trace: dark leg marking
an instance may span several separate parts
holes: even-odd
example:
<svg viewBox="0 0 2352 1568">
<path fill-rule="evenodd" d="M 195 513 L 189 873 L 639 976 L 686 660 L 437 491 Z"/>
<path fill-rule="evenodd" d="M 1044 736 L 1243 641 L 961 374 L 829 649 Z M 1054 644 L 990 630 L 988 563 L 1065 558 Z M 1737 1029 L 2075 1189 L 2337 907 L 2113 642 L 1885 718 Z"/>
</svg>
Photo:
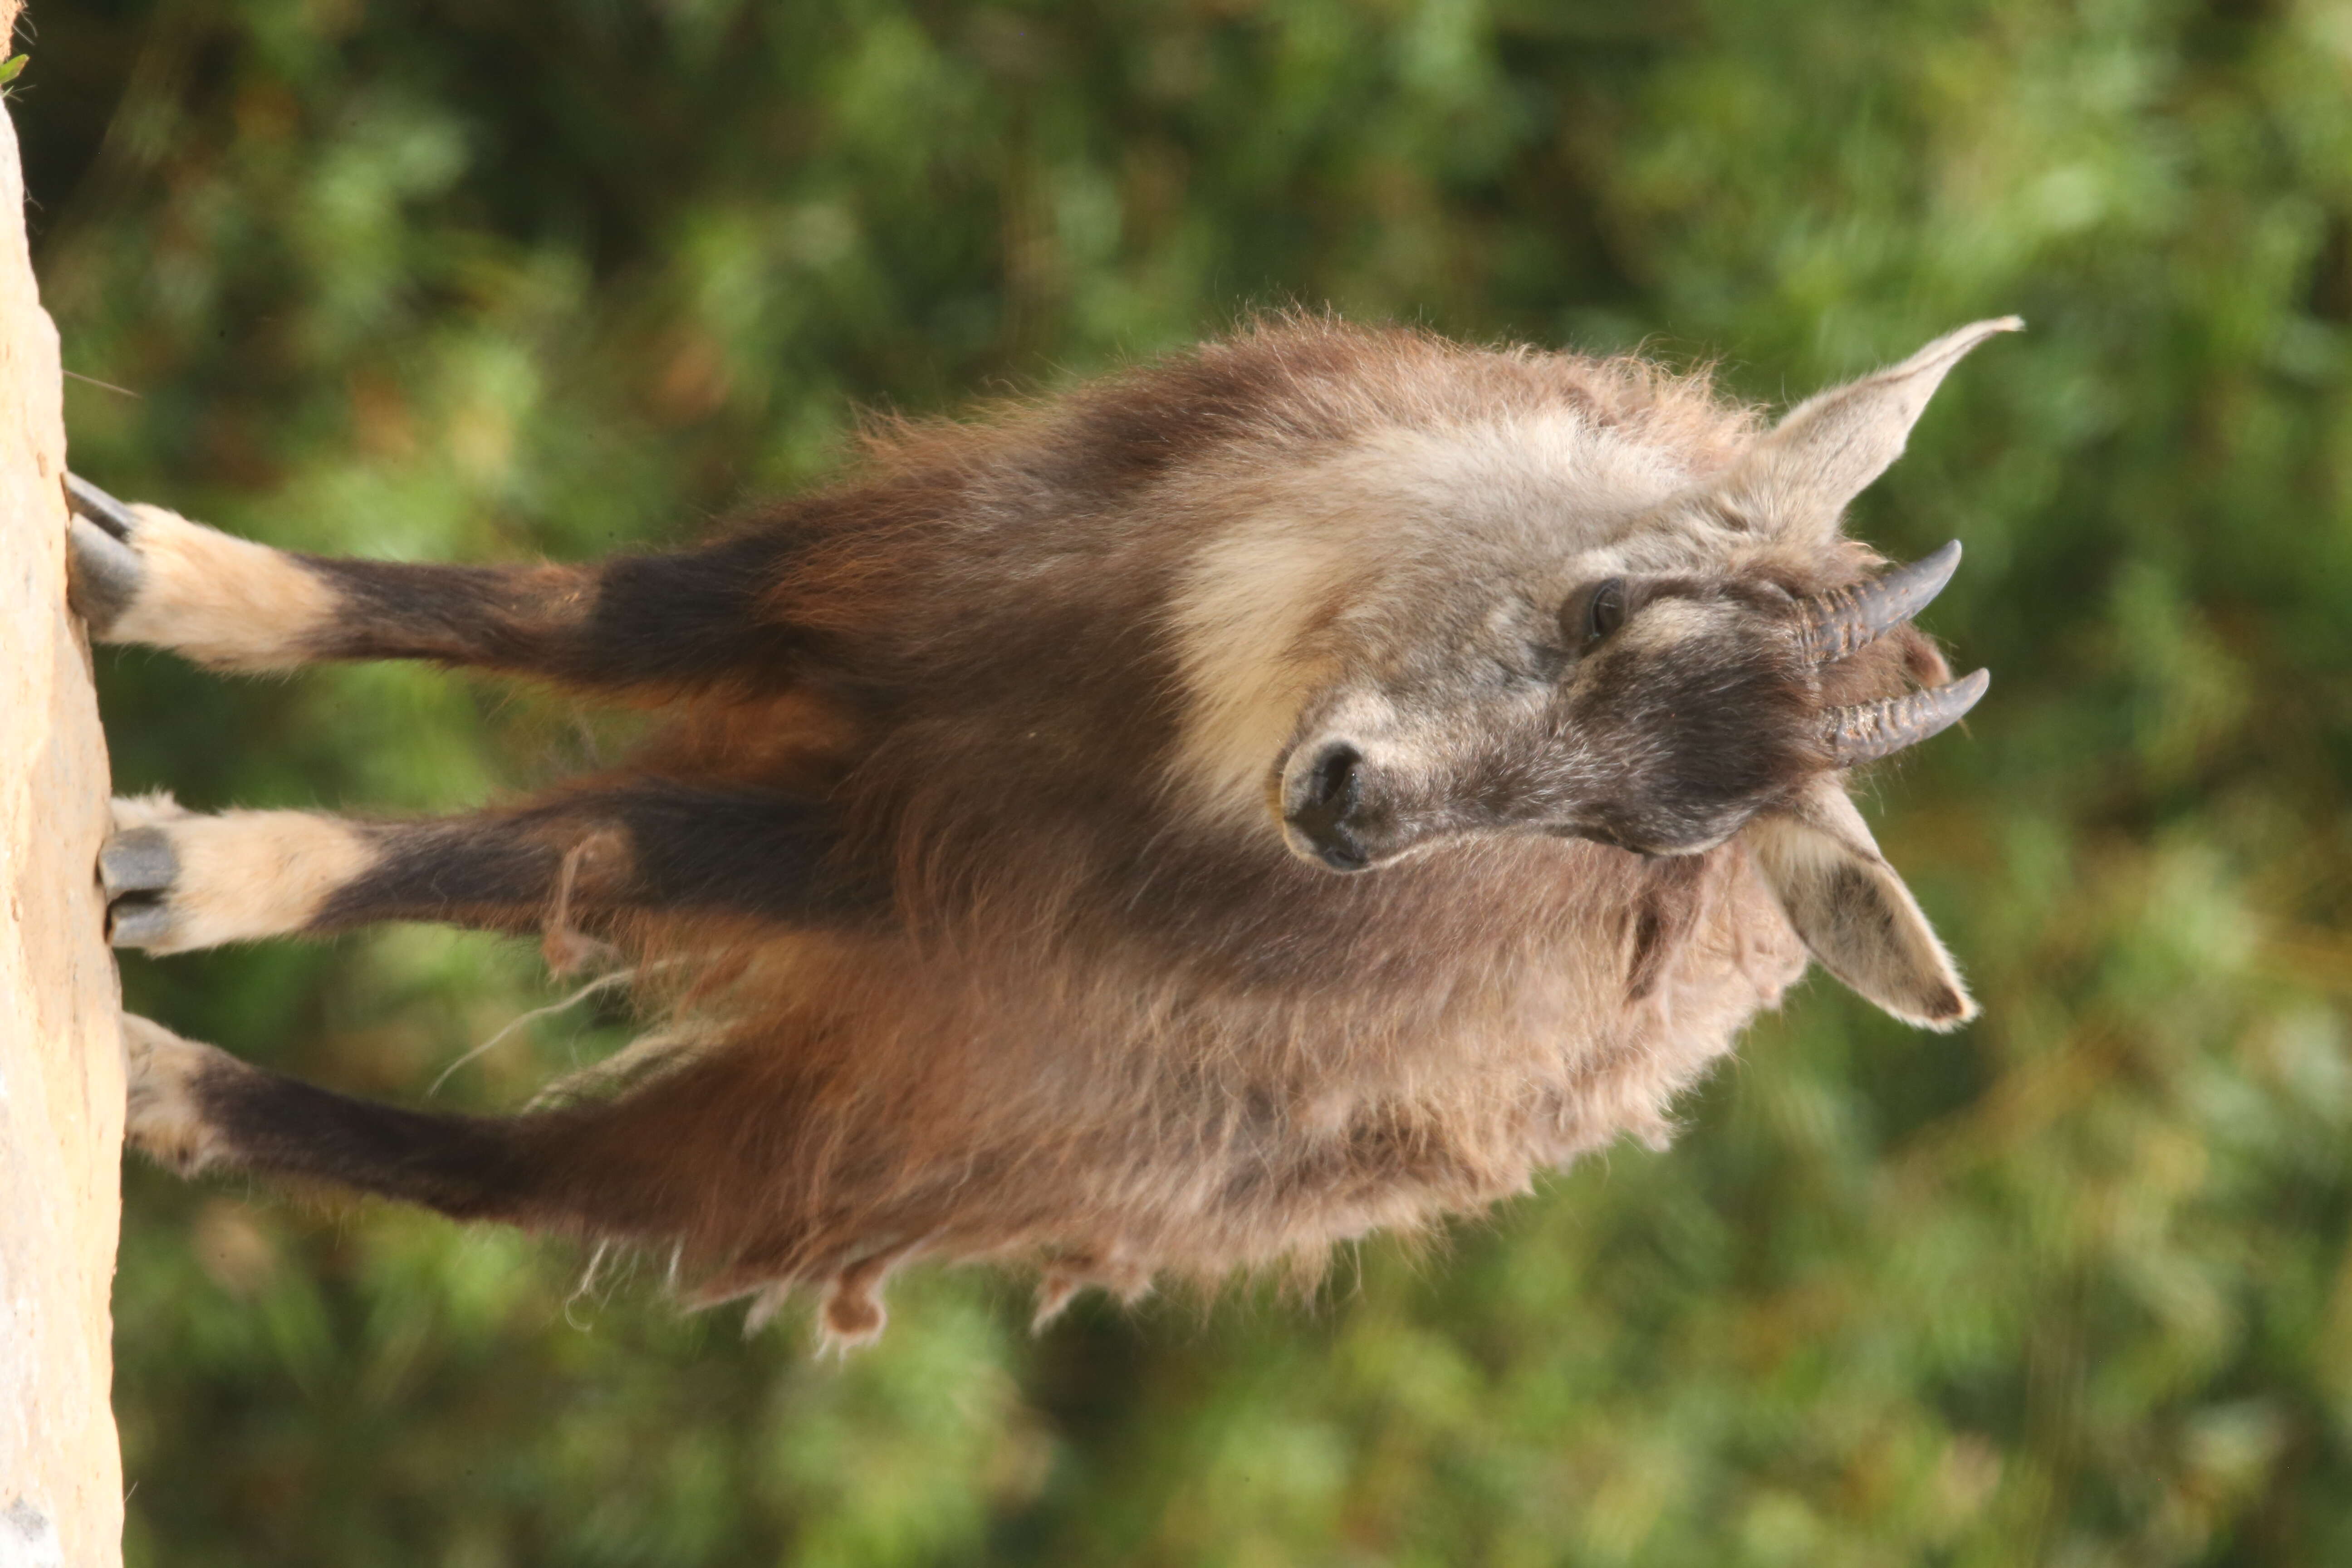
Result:
<svg viewBox="0 0 2352 1568">
<path fill-rule="evenodd" d="M 796 544 L 791 533 L 771 529 L 680 553 L 618 558 L 595 567 L 476 567 L 296 556 L 299 564 L 333 587 L 341 614 L 310 639 L 313 658 L 340 659 L 415 658 L 530 673 L 588 687 L 790 678 L 809 645 L 806 636 L 765 616 L 761 601 L 776 585 Z"/>
<path fill-rule="evenodd" d="M 518 811 L 377 827 L 381 857 L 373 867 L 329 898 L 311 925 L 321 932 L 386 920 L 427 920 L 513 931 L 540 926 L 561 891 L 567 894 L 567 917 L 590 932 L 626 910 L 713 910 L 797 922 L 832 922 L 877 910 L 887 896 L 878 878 L 838 862 L 839 831 L 830 811 L 819 803 L 768 792 L 726 791 L 649 782 L 572 794 Z"/>
<path fill-rule="evenodd" d="M 207 1169 L 243 1170 L 320 1183 L 431 1208 L 452 1216 L 647 1240 L 681 1237 L 690 1229 L 713 1190 L 734 1184 L 737 1170 L 723 1151 L 743 1151 L 742 1124 L 760 1113 L 722 1064 L 691 1064 L 620 1098 L 501 1117 L 419 1111 L 353 1099 L 254 1067 L 215 1047 L 185 1040 L 142 1018 L 125 1016 L 130 1143 L 184 1175 Z M 709 1142 L 681 1135 L 718 1122 Z"/>
<path fill-rule="evenodd" d="M 530 1218 L 539 1193 L 523 1129 L 530 1118 L 499 1119 L 415 1111 L 352 1099 L 239 1063 L 231 1067 L 215 1063 L 199 1071 L 190 1088 L 203 1119 L 225 1144 L 226 1163 L 260 1172 L 310 1179 L 424 1205 L 459 1218 Z"/>
</svg>

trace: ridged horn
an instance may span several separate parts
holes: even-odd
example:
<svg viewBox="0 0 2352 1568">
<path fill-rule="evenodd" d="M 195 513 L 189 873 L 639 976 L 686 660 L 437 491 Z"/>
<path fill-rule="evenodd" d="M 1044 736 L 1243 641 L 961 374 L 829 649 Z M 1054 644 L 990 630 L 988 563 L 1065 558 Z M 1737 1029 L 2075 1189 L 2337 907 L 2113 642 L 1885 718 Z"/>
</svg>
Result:
<svg viewBox="0 0 2352 1568">
<path fill-rule="evenodd" d="M 1981 669 L 1937 688 L 1867 703 L 1830 710 L 1824 720 L 1826 735 L 1835 766 L 1852 767 L 1881 758 L 1933 736 L 1958 721 L 1982 698 L 1990 684 L 1989 671 Z"/>
<path fill-rule="evenodd" d="M 1803 605 L 1808 616 L 1802 635 L 1806 650 L 1815 663 L 1832 662 L 1862 647 L 1925 608 L 1951 579 L 1960 561 L 1963 548 L 1956 539 L 1923 558 L 1864 583 L 1811 595 Z"/>
</svg>

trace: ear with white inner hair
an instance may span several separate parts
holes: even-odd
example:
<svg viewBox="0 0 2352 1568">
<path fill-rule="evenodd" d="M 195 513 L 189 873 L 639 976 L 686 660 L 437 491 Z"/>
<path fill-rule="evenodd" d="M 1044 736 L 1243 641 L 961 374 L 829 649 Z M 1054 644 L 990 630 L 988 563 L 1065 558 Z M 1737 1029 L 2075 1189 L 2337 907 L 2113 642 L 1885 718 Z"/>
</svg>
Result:
<svg viewBox="0 0 2352 1568">
<path fill-rule="evenodd" d="M 1903 454 L 1908 434 L 1948 371 L 1971 350 L 1994 334 L 2022 330 L 2022 319 L 2012 316 L 1979 321 L 1937 339 L 1901 363 L 1814 395 L 1792 410 L 1711 489 L 1733 510 L 1769 531 L 1811 526 L 1826 535 L 1843 509 Z"/>
<path fill-rule="evenodd" d="M 1759 871 L 1808 949 L 1833 976 L 1894 1016 L 1920 1027 L 1953 1030 L 1976 1016 L 1978 1008 L 1906 886 L 1880 853 L 1862 816 L 1834 777 L 1822 777 L 1790 809 L 1756 817 L 1742 833 Z"/>
</svg>

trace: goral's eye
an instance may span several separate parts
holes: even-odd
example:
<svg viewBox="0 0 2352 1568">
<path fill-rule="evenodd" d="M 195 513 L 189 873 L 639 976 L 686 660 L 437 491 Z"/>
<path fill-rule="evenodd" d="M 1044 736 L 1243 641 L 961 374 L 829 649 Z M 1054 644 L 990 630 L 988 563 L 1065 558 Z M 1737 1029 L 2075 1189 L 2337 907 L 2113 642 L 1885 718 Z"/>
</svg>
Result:
<svg viewBox="0 0 2352 1568">
<path fill-rule="evenodd" d="M 1582 647 L 1590 647 L 1612 634 L 1623 622 L 1625 611 L 1625 585 L 1622 578 L 1612 578 L 1599 584 L 1591 594 L 1585 606 L 1580 641 Z"/>
</svg>

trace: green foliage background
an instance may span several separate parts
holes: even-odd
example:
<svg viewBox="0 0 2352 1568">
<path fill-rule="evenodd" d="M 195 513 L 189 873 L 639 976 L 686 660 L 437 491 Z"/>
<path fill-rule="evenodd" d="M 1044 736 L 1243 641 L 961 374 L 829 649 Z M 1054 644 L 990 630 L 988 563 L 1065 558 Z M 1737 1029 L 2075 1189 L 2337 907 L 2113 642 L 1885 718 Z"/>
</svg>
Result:
<svg viewBox="0 0 2352 1568">
<path fill-rule="evenodd" d="M 39 0 L 17 84 L 42 279 L 74 372 L 68 405 L 76 468 L 105 485 L 287 546 L 404 557 L 578 556 L 682 534 L 743 497 L 819 481 L 859 406 L 949 410 L 992 389 L 1057 384 L 1293 300 L 1477 336 L 1714 357 L 1740 393 L 1780 402 L 1981 315 L 2030 318 L 1958 374 L 1857 526 L 1897 554 L 1963 537 L 1969 562 L 1931 625 L 1998 682 L 1972 725 L 1876 784 L 1871 811 L 1989 1005 L 1957 1039 L 1910 1035 L 1815 980 L 1692 1102 L 1681 1147 L 1593 1161 L 1425 1256 L 1370 1244 L 1308 1305 L 1255 1294 L 1077 1312 L 1034 1340 L 1012 1282 L 919 1274 L 877 1351 L 817 1364 L 796 1327 L 742 1342 L 735 1313 L 679 1316 L 657 1284 L 548 1245 L 378 1208 L 323 1213 L 269 1191 L 130 1173 L 116 1336 L 134 1564 L 938 1563 L 2147 1564 L 2352 1562 L 2352 6 L 2340 0 L 1108 0 L 982 7 L 928 0 Z M 561 768 L 598 738 L 552 701 L 402 668 L 234 686 L 150 657 L 100 659 L 121 784 L 175 787 L 188 802 L 451 808 Z M 405 1099 L 550 992 L 524 946 L 405 929 L 321 950 L 288 946 L 127 966 L 132 1003 L 200 1037 L 345 1089 Z M 504 1106 L 615 1036 L 587 1004 L 514 1034 L 451 1076 L 442 1103 Z"/>
</svg>

